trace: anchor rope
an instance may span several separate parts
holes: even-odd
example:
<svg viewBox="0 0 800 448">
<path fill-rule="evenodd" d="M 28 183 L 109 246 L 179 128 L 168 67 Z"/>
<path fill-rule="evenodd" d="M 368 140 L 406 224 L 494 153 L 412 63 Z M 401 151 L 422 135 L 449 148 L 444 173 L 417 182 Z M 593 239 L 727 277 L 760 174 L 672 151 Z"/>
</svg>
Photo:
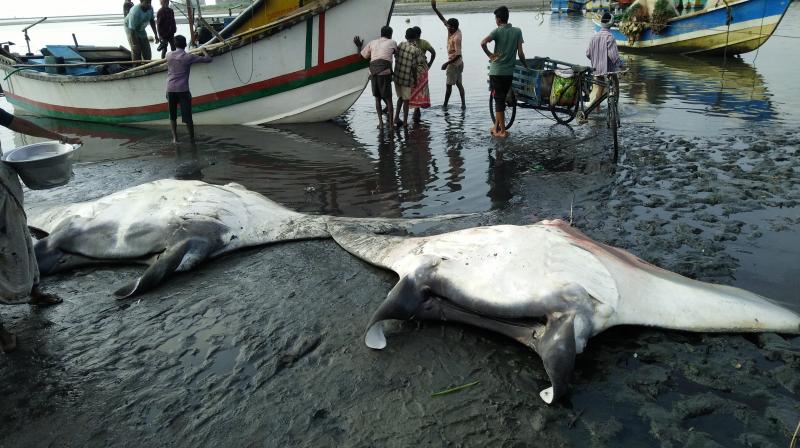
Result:
<svg viewBox="0 0 800 448">
<path fill-rule="evenodd" d="M 759 37 L 758 35 L 759 41 L 763 36 L 763 28 L 765 15 L 767 10 L 766 9 L 767 4 L 765 1 L 764 5 L 764 9 L 762 14 L 761 23 L 759 31 Z M 756 50 L 756 54 L 753 60 L 754 65 L 758 57 L 761 45 L 760 43 L 759 46 Z"/>
</svg>

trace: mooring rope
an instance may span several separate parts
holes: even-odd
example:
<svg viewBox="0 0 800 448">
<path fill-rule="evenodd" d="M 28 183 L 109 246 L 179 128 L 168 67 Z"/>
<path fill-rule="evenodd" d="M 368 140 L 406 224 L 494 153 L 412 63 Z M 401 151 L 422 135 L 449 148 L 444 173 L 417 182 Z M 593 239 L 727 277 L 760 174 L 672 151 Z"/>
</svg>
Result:
<svg viewBox="0 0 800 448">
<path fill-rule="evenodd" d="M 727 61 L 727 53 L 729 42 L 730 33 L 730 29 L 732 22 L 733 18 L 732 14 L 732 10 L 730 6 L 727 1 L 728 0 L 723 0 L 724 4 L 725 4 L 727 17 L 726 20 L 727 29 L 726 36 L 726 43 L 724 49 L 723 59 L 725 64 Z"/>
<path fill-rule="evenodd" d="M 763 36 L 763 28 L 765 16 L 767 11 L 766 6 L 767 8 L 767 4 L 768 3 L 764 2 L 764 9 L 762 13 L 761 23 L 759 31 L 759 37 L 758 35 L 759 41 Z M 760 42 L 753 60 L 753 64 L 754 64 L 758 57 L 761 45 L 761 43 Z"/>
</svg>

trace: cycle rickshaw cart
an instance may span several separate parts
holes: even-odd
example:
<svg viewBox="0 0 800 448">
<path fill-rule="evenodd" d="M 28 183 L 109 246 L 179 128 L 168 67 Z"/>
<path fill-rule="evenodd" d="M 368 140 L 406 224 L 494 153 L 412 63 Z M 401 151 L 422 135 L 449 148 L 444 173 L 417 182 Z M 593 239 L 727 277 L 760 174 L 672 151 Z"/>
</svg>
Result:
<svg viewBox="0 0 800 448">
<path fill-rule="evenodd" d="M 505 100 L 511 111 L 506 113 L 506 129 L 510 128 L 515 120 L 518 108 L 524 108 L 549 111 L 557 122 L 565 125 L 571 122 L 577 117 L 582 121 L 603 102 L 607 100 L 607 125 L 612 134 L 614 151 L 614 162 L 618 160 L 618 130 L 620 123 L 618 108 L 619 83 L 617 75 L 623 72 L 614 72 L 601 76 L 593 76 L 591 68 L 543 57 L 535 57 L 526 61 L 528 69 L 518 61 L 513 74 L 512 88 Z M 591 90 L 597 87 L 604 87 L 604 93 L 592 104 L 588 104 Z M 493 121 L 495 120 L 494 107 L 494 91 L 490 97 L 489 111 Z"/>
</svg>

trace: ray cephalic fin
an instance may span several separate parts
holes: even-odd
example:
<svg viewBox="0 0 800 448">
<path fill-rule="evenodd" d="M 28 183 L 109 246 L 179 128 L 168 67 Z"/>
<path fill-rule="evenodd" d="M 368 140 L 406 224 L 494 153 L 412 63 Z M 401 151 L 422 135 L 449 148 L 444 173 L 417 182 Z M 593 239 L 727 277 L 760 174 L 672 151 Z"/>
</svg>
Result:
<svg viewBox="0 0 800 448">
<path fill-rule="evenodd" d="M 212 245 L 206 240 L 199 238 L 189 238 L 166 250 L 146 269 L 142 276 L 131 283 L 117 290 L 114 294 L 119 299 L 124 299 L 150 290 L 160 284 L 163 280 L 176 271 L 185 271 L 192 268 L 207 258 L 213 251 Z"/>
</svg>

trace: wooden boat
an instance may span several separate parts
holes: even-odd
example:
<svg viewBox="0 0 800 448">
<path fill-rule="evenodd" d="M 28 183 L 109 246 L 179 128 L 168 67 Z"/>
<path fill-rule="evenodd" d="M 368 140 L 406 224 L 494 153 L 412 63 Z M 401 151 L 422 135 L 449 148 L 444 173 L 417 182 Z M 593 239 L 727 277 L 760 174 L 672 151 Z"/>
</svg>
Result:
<svg viewBox="0 0 800 448">
<path fill-rule="evenodd" d="M 189 85 L 193 96 L 193 116 L 195 124 L 246 124 L 315 122 L 328 120 L 345 112 L 359 97 L 368 79 L 367 62 L 360 57 L 353 43 L 353 36 L 359 35 L 367 41 L 378 37 L 380 27 L 388 23 L 394 4 L 393 0 L 258 0 L 206 47 L 215 59 L 211 63 L 194 65 Z M 92 122 L 168 124 L 168 112 L 165 97 L 166 67 L 163 61 L 155 61 L 140 67 L 105 75 L 47 73 L 20 60 L 13 60 L 7 53 L 0 56 L 0 77 L 5 77 L 3 88 L 9 101 L 17 108 L 42 116 Z"/>
<path fill-rule="evenodd" d="M 708 6 L 704 9 L 680 16 L 669 20 L 665 29 L 658 33 L 651 29 L 645 29 L 640 36 L 634 38 L 624 35 L 616 26 L 611 30 L 620 49 L 625 50 L 687 54 L 730 55 L 745 53 L 755 50 L 765 43 L 779 25 L 792 0 L 728 0 L 727 5 L 720 0 L 719 6 Z M 599 23 L 595 22 L 596 30 L 600 30 Z"/>
<path fill-rule="evenodd" d="M 589 0 L 584 4 L 584 8 L 586 12 L 596 13 L 600 13 L 611 10 L 611 5 L 609 0 Z"/>
<path fill-rule="evenodd" d="M 579 12 L 583 10 L 586 0 L 551 0 L 551 11 L 554 13 Z"/>
</svg>

